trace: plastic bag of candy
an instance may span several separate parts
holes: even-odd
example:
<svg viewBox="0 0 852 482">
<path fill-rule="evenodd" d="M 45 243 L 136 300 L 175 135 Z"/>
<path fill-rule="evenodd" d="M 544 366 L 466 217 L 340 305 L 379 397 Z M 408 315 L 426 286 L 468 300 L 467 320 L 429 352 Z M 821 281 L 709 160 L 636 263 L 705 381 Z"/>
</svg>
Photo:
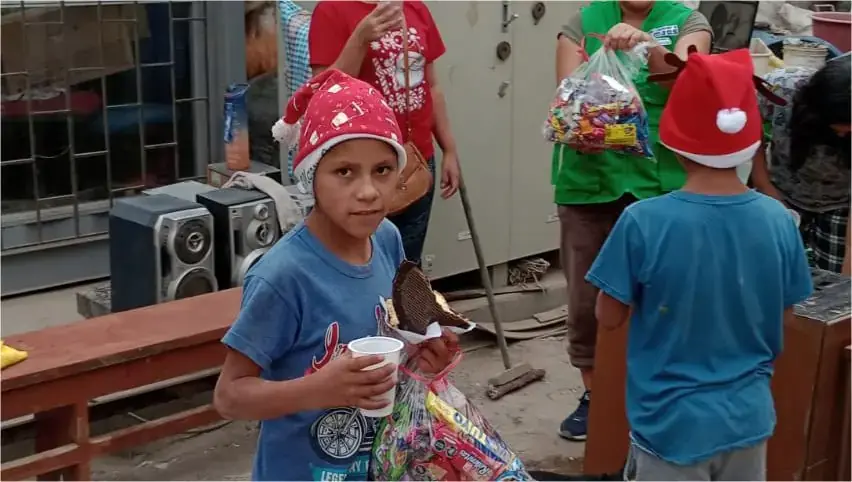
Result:
<svg viewBox="0 0 852 482">
<path fill-rule="evenodd" d="M 604 48 L 599 49 L 570 76 L 561 81 L 550 107 L 543 131 L 546 140 L 565 144 L 583 153 L 592 154 L 608 150 L 646 158 L 653 158 L 649 137 L 648 117 L 639 94 L 631 80 L 646 59 L 644 46 L 640 44 L 631 52 L 617 52 Z"/>
<path fill-rule="evenodd" d="M 415 360 L 418 346 L 423 338 L 412 339 L 410 333 L 426 332 L 433 318 L 444 328 L 456 328 L 468 320 L 453 311 L 429 286 L 428 281 L 417 268 L 403 264 L 394 282 L 394 300 L 382 300 L 379 317 L 382 335 L 396 337 L 407 343 L 399 371 L 399 380 L 393 413 L 377 423 L 370 466 L 371 480 L 463 481 L 532 480 L 520 460 L 500 437 L 497 432 L 461 392 L 449 383 L 447 376 L 462 358 L 458 351 L 454 361 L 440 373 L 430 378 L 417 372 Z"/>
</svg>

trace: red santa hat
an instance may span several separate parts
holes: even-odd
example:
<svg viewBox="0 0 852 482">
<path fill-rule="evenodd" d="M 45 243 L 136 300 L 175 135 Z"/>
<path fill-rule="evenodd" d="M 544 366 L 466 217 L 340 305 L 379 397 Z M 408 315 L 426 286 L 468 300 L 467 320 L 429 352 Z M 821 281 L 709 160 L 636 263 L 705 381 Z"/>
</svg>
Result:
<svg viewBox="0 0 852 482">
<path fill-rule="evenodd" d="M 337 70 L 328 69 L 310 80 L 289 99 L 284 117 L 272 126 L 272 135 L 277 141 L 288 146 L 299 146 L 293 161 L 294 174 L 303 192 L 313 193 L 314 174 L 321 158 L 333 147 L 345 141 L 358 138 L 369 138 L 385 142 L 396 150 L 399 170 L 405 168 L 406 154 L 402 143 L 402 135 L 394 113 L 380 93 L 368 84 Z"/>
<path fill-rule="evenodd" d="M 762 132 L 762 122 L 753 77 L 753 65 L 749 52 L 743 49 L 716 55 L 690 53 L 683 69 L 677 77 L 661 117 L 659 134 L 661 143 L 674 152 L 697 163 L 714 168 L 733 168 L 752 158 L 761 144 Z"/>
</svg>

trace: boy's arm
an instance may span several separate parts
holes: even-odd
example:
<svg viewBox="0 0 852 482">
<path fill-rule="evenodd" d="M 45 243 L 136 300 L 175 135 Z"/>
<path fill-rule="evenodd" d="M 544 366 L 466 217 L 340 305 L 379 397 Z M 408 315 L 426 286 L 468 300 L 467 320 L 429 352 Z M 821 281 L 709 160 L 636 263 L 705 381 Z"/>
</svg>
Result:
<svg viewBox="0 0 852 482">
<path fill-rule="evenodd" d="M 433 112 L 434 120 L 433 133 L 441 150 L 446 154 L 448 152 L 456 153 L 457 149 L 456 142 L 450 127 L 450 122 L 448 117 L 445 97 L 434 69 L 434 64 L 430 62 L 426 66 L 426 77 L 430 87 L 433 103 Z"/>
<path fill-rule="evenodd" d="M 600 325 L 607 329 L 615 329 L 622 325 L 629 317 L 630 307 L 609 295 L 601 289 L 598 295 L 595 308 L 595 315 Z"/>
<path fill-rule="evenodd" d="M 600 251 L 597 258 L 585 278 L 590 283 L 600 289 L 596 305 L 595 313 L 600 325 L 607 329 L 617 328 L 626 321 L 635 296 L 640 271 L 644 261 L 644 242 L 638 226 L 629 211 L 625 211 L 620 217 Z"/>
<path fill-rule="evenodd" d="M 368 43 L 389 31 L 400 26 L 402 18 L 401 7 L 390 2 L 381 2 L 365 17 L 357 25 L 351 34 L 343 23 L 339 21 L 333 1 L 320 1 L 315 7 L 311 17 L 309 37 L 310 62 L 313 76 L 331 67 L 358 78 L 368 47 Z"/>
<path fill-rule="evenodd" d="M 420 5 L 425 22 L 427 23 L 425 57 L 426 64 L 425 69 L 426 80 L 430 88 L 433 104 L 433 115 L 434 119 L 433 134 L 440 148 L 445 154 L 449 152 L 455 154 L 457 151 L 456 142 L 450 127 L 445 98 L 434 68 L 434 62 L 446 53 L 446 47 L 441 36 L 440 31 L 425 3 Z"/>
<path fill-rule="evenodd" d="M 260 378 L 261 370 L 252 360 L 238 351 L 229 348 L 214 393 L 214 405 L 222 417 L 232 420 L 266 420 L 317 408 L 321 406 L 315 381 L 316 377 L 309 376 L 287 381 L 268 381 Z"/>
<path fill-rule="evenodd" d="M 772 183 L 770 179 L 766 157 L 766 145 L 764 142 L 758 150 L 753 159 L 751 179 L 755 189 L 764 194 L 773 197 L 784 204 L 784 198 Z"/>
<path fill-rule="evenodd" d="M 773 131 L 771 120 L 775 114 L 775 105 L 762 95 L 758 94 L 758 105 L 762 121 L 763 142 L 753 158 L 753 162 L 751 176 L 752 183 L 755 189 L 764 194 L 774 198 L 785 204 L 784 198 L 771 182 L 768 162 L 766 157 L 767 147 L 771 144 Z"/>
<path fill-rule="evenodd" d="M 315 7 L 311 17 L 309 32 L 309 53 L 312 75 L 316 75 L 332 66 L 352 76 L 358 77 L 366 51 L 366 44 L 362 39 L 358 31 L 348 32 L 345 26 L 340 23 L 336 15 L 334 1 L 319 1 Z"/>
<path fill-rule="evenodd" d="M 456 141 L 451 128 L 447 111 L 446 100 L 434 67 L 434 62 L 446 52 L 446 48 L 437 25 L 434 20 L 426 4 L 419 4 L 423 10 L 423 16 L 428 25 L 426 32 L 425 67 L 426 80 L 429 85 L 433 106 L 433 120 L 432 133 L 442 151 L 440 182 L 442 198 L 447 199 L 456 193 L 461 182 L 461 178 Z"/>
<path fill-rule="evenodd" d="M 232 419 L 264 420 L 302 411 L 316 402 L 312 394 L 310 383 L 306 378 L 282 382 L 267 381 L 260 378 L 261 372 L 271 366 L 274 361 L 282 357 L 294 344 L 298 327 L 298 314 L 282 296 L 265 279 L 249 276 L 244 287 L 242 305 L 238 318 L 222 340 L 229 349 L 214 394 L 214 405 L 224 417 Z"/>
<path fill-rule="evenodd" d="M 802 302 L 812 295 L 813 291 L 813 285 L 811 271 L 807 260 L 807 256 L 801 235 L 791 218 L 790 225 L 787 231 L 787 259 L 786 276 L 784 290 L 784 308 L 791 310 L 794 305 Z"/>
</svg>

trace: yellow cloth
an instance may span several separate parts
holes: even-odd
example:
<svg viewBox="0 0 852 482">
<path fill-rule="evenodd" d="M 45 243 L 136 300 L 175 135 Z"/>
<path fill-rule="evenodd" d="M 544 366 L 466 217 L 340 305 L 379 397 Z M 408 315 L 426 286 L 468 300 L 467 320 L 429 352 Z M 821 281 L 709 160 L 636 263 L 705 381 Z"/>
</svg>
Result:
<svg viewBox="0 0 852 482">
<path fill-rule="evenodd" d="M 0 370 L 20 362 L 24 360 L 28 357 L 28 353 L 24 351 L 18 350 L 5 344 L 1 339 L 0 342 L 0 355 L 2 356 L 2 360 L 0 363 Z"/>
<path fill-rule="evenodd" d="M 774 69 L 781 68 L 785 67 L 784 66 L 784 61 L 773 55 L 770 55 L 769 62 L 770 67 Z"/>
</svg>

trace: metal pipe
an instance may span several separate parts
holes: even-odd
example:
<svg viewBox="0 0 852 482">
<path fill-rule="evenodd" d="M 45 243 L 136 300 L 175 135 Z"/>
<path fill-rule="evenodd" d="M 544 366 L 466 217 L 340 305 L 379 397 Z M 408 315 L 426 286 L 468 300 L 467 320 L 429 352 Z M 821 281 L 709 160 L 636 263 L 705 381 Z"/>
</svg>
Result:
<svg viewBox="0 0 852 482">
<path fill-rule="evenodd" d="M 168 62 L 170 73 L 172 120 L 172 130 L 174 147 L 173 149 L 174 179 L 180 178 L 180 149 L 178 137 L 178 124 L 177 105 L 175 99 L 177 98 L 175 72 L 175 42 L 173 6 L 174 2 L 170 1 L 168 4 L 169 57 L 171 62 Z"/>
<path fill-rule="evenodd" d="M 27 111 L 27 121 L 29 138 L 30 156 L 34 161 L 38 157 L 36 153 L 34 120 L 32 114 L 33 109 L 32 102 L 32 89 L 31 78 L 27 69 L 25 79 L 25 99 Z M 37 162 L 33 162 L 32 165 L 31 173 L 37 230 L 37 240 L 39 243 L 43 242 L 43 229 L 41 217 L 38 168 Z M 23 51 L 24 58 L 29 58 L 29 54 L 28 29 L 24 26 L 21 30 Z M 27 9 L 23 0 L 20 3 L 20 8 L 22 23 L 26 26 L 26 11 Z"/>
<path fill-rule="evenodd" d="M 466 187 L 463 176 L 460 176 L 459 193 L 478 265 L 481 279 L 486 293 L 489 309 L 495 329 L 498 340 L 498 345 L 500 350 L 504 368 L 508 370 L 512 367 L 507 344 L 501 320 L 499 315 L 488 269 L 476 227 Z"/>
</svg>

